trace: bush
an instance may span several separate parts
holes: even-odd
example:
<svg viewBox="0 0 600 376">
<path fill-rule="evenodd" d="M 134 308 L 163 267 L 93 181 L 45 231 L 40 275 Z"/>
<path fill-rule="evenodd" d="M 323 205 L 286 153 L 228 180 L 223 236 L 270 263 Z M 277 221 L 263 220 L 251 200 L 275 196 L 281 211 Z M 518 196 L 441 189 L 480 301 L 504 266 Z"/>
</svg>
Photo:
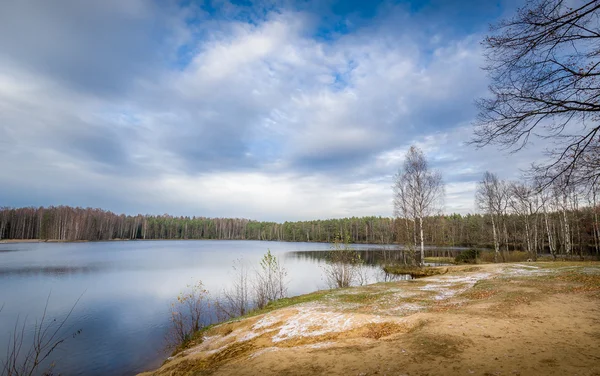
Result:
<svg viewBox="0 0 600 376">
<path fill-rule="evenodd" d="M 328 255 L 326 264 L 323 268 L 327 282 L 330 288 L 345 288 L 355 284 L 363 285 L 368 283 L 366 271 L 364 267 L 364 262 L 361 258 L 359 253 L 350 247 L 350 241 L 347 235 L 344 240 L 339 234 L 334 240 L 332 244 L 332 248 Z"/>
<path fill-rule="evenodd" d="M 171 318 L 170 316 L 171 326 L 167 345 L 174 348 L 191 340 L 194 334 L 204 326 L 208 307 L 208 292 L 204 287 L 201 281 L 195 284 L 187 285 L 187 290 L 179 294 L 176 302 L 171 304 Z"/>
<path fill-rule="evenodd" d="M 256 272 L 254 284 L 254 294 L 255 306 L 260 309 L 264 308 L 269 302 L 284 298 L 287 296 L 287 289 L 286 285 L 287 273 L 286 269 L 280 264 L 276 256 L 272 255 L 269 249 L 260 262 L 260 267 Z"/>
<path fill-rule="evenodd" d="M 469 249 L 459 253 L 455 258 L 455 262 L 458 263 L 476 263 L 477 259 L 480 255 L 480 251 L 476 249 Z"/>
</svg>

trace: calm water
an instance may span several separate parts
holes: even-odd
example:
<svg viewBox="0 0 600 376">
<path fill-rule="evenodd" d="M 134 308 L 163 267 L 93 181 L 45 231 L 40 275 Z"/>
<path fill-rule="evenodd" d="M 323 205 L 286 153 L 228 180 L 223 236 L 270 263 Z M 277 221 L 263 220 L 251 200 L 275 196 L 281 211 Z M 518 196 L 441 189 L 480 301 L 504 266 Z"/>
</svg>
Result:
<svg viewBox="0 0 600 376">
<path fill-rule="evenodd" d="M 279 257 L 289 274 L 288 294 L 292 296 L 326 288 L 321 266 L 331 245 L 323 243 L 296 243 L 245 241 L 137 241 L 127 242 L 0 244 L 0 306 L 4 305 L 0 318 L 0 356 L 5 356 L 8 337 L 18 316 L 21 321 L 27 316 L 29 333 L 35 321 L 42 313 L 46 299 L 50 293 L 49 318 L 63 318 L 77 299 L 81 298 L 68 322 L 67 334 L 82 328 L 81 334 L 73 338 L 69 335 L 67 340 L 52 357 L 56 364 L 55 372 L 67 375 L 130 375 L 159 366 L 167 355 L 164 349 L 164 336 L 168 326 L 169 304 L 186 285 L 201 280 L 212 294 L 218 294 L 228 283 L 234 261 L 240 259 L 251 268 L 255 267 L 268 248 Z M 355 248 L 364 251 L 361 256 L 370 263 L 370 284 L 387 278 L 376 265 L 384 257 L 395 257 L 381 251 L 382 246 L 360 245 Z"/>
</svg>

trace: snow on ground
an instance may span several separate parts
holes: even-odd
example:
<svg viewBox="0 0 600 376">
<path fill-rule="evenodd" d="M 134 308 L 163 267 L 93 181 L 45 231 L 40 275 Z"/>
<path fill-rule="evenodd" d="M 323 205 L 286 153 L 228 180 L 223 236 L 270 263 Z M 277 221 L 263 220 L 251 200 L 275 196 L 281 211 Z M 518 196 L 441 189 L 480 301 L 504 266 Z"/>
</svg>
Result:
<svg viewBox="0 0 600 376">
<path fill-rule="evenodd" d="M 479 281 L 494 277 L 534 275 L 551 272 L 533 265 L 513 264 L 490 269 L 486 272 L 472 273 L 465 275 L 440 275 L 409 283 L 401 287 L 397 286 L 385 290 L 392 293 L 379 302 L 382 304 L 379 315 L 353 313 L 340 311 L 339 302 L 327 301 L 309 303 L 275 311 L 265 314 L 252 325 L 243 328 L 239 328 L 225 336 L 206 336 L 202 344 L 187 352 L 196 352 L 201 351 L 209 355 L 220 351 L 233 341 L 238 342 L 248 341 L 266 333 L 273 334 L 271 340 L 273 344 L 283 341 L 300 337 L 314 337 L 329 333 L 344 332 L 372 323 L 379 323 L 398 320 L 397 315 L 409 315 L 424 309 L 422 305 L 402 301 L 423 292 L 434 292 L 432 299 L 439 301 L 448 299 L 469 289 Z M 252 358 L 271 351 L 278 351 L 278 347 L 266 347 L 252 354 Z M 308 345 L 317 348 L 335 345 L 334 341 Z M 348 290 L 343 292 L 348 295 Z"/>
<path fill-rule="evenodd" d="M 255 358 L 263 354 L 271 352 L 280 351 L 281 349 L 277 347 L 267 347 L 262 349 L 261 349 L 251 354 L 249 357 L 251 359 Z"/>
<path fill-rule="evenodd" d="M 515 264 L 513 264 L 513 266 L 518 267 L 529 269 L 539 269 L 539 267 L 534 265 Z"/>
<path fill-rule="evenodd" d="M 555 272 L 550 269 L 542 269 L 537 266 L 531 265 L 513 264 L 503 269 L 502 277 L 523 276 L 540 275 L 547 274 Z"/>
<path fill-rule="evenodd" d="M 368 320 L 357 319 L 357 315 L 333 312 L 320 312 L 308 307 L 300 307 L 294 315 L 287 318 L 285 322 L 280 328 L 278 333 L 272 337 L 272 342 L 278 342 L 300 336 L 300 337 L 317 336 L 333 332 L 341 332 L 346 331 L 367 323 L 379 322 L 383 321 L 379 317 L 375 316 Z"/>
<path fill-rule="evenodd" d="M 436 300 L 445 300 L 450 298 L 469 289 L 480 280 L 489 278 L 492 275 L 489 273 L 478 273 L 466 276 L 457 276 L 447 275 L 427 278 L 428 284 L 419 288 L 422 291 L 433 291 L 437 293 L 433 299 Z"/>
</svg>

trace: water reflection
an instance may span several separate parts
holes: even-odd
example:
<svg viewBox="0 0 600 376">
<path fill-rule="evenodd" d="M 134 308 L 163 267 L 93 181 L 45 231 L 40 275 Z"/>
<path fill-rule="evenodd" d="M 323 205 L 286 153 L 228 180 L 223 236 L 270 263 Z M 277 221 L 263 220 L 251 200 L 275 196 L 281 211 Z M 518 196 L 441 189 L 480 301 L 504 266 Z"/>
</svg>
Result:
<svg viewBox="0 0 600 376">
<path fill-rule="evenodd" d="M 412 257 L 409 251 L 403 249 L 381 248 L 372 248 L 370 249 L 353 249 L 368 266 L 376 266 L 398 264 L 406 264 Z M 319 262 L 326 262 L 330 254 L 331 250 L 308 250 L 306 251 L 298 251 L 285 253 L 285 257 L 290 259 L 305 260 L 309 260 Z M 425 257 L 454 257 L 463 249 L 453 248 L 428 248 L 425 252 Z M 448 264 L 442 263 L 424 263 L 428 266 L 443 266 Z"/>
<path fill-rule="evenodd" d="M 409 274 L 398 275 L 386 273 L 383 269 L 384 265 L 406 264 L 412 257 L 409 251 L 401 248 L 394 249 L 389 246 L 385 247 L 368 248 L 363 246 L 358 249 L 353 249 L 360 257 L 368 271 L 367 272 L 369 283 L 380 282 L 387 282 L 413 279 Z M 307 261 L 319 265 L 326 263 L 330 256 L 332 249 L 327 250 L 310 250 L 289 252 L 284 255 L 285 259 L 290 260 Z M 463 249 L 457 248 L 440 248 L 428 247 L 425 253 L 427 257 L 454 257 Z M 432 263 L 425 263 L 426 266 L 445 266 L 450 264 L 436 262 Z"/>
<path fill-rule="evenodd" d="M 101 268 L 94 266 L 57 266 L 41 267 L 31 266 L 33 267 L 11 268 L 0 268 L 0 277 L 4 276 L 19 275 L 17 276 L 34 275 L 41 275 L 60 276 L 72 274 L 87 274 L 97 272 L 101 270 Z"/>
<path fill-rule="evenodd" d="M 404 250 L 397 250 L 377 248 L 365 249 L 355 250 L 359 255 L 362 261 L 364 260 L 363 266 L 366 270 L 367 283 L 372 283 L 387 282 L 413 279 L 409 274 L 399 275 L 386 273 L 383 269 L 382 265 L 390 264 L 403 263 L 408 255 Z M 289 252 L 284 255 L 285 260 L 308 261 L 314 264 L 322 266 L 326 263 L 329 257 L 331 250 L 312 250 L 308 251 L 301 251 Z"/>
<path fill-rule="evenodd" d="M 373 266 L 377 266 L 389 264 L 403 263 L 408 260 L 408 254 L 405 250 L 379 249 L 366 249 L 362 250 L 354 250 L 360 257 L 366 265 Z M 326 262 L 331 251 L 329 250 L 313 250 L 309 251 L 303 251 L 289 252 L 284 255 L 286 259 L 308 260 L 320 262 Z"/>
</svg>

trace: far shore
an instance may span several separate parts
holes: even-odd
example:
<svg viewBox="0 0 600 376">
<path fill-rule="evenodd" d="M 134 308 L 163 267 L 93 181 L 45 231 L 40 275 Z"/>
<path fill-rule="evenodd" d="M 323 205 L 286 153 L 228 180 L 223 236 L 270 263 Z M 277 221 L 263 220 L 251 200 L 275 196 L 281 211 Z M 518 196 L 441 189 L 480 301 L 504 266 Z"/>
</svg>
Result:
<svg viewBox="0 0 600 376">
<path fill-rule="evenodd" d="M 318 243 L 329 244 L 328 242 L 316 241 L 306 241 L 270 240 L 248 239 L 139 239 L 115 238 L 114 239 L 96 240 L 71 240 L 49 239 L 0 239 L 0 244 L 31 243 L 83 243 L 106 242 L 136 242 L 141 241 L 145 242 L 162 241 L 260 241 L 271 242 L 294 243 Z M 426 248 L 455 249 L 475 248 L 482 249 L 487 249 L 492 248 L 488 245 L 484 244 L 485 245 L 425 245 Z M 361 242 L 353 242 L 350 244 L 360 244 L 386 246 L 398 246 L 397 243 L 362 242 Z"/>
<path fill-rule="evenodd" d="M 93 242 L 88 240 L 69 240 L 47 239 L 0 239 L 0 244 L 23 243 L 74 243 Z M 103 241 L 130 241 L 130 239 L 111 239 L 109 240 L 100 240 Z"/>
</svg>

